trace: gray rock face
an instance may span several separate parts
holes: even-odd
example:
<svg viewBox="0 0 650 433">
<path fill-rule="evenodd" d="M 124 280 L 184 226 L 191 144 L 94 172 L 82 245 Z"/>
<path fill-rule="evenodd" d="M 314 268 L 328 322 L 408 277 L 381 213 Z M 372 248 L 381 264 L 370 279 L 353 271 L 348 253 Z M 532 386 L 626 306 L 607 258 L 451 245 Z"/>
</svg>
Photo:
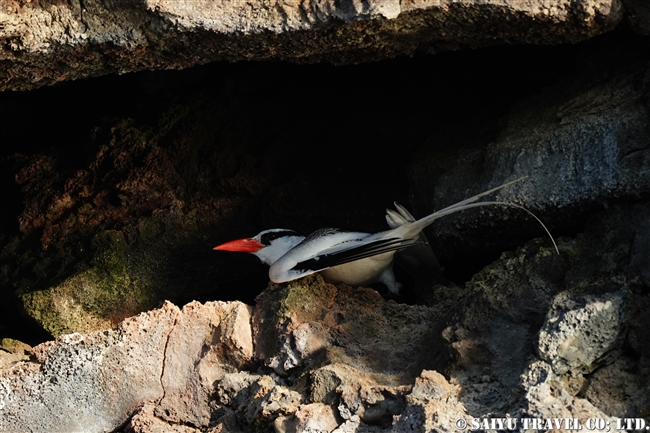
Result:
<svg viewBox="0 0 650 433">
<path fill-rule="evenodd" d="M 624 293 L 606 294 L 602 297 L 588 296 L 572 298 L 561 293 L 555 298 L 539 336 L 539 348 L 541 357 L 551 364 L 555 373 L 562 374 L 569 372 L 578 373 L 589 373 L 598 367 L 605 357 L 616 358 L 620 353 L 610 353 L 620 347 L 628 308 Z"/>
<path fill-rule="evenodd" d="M 76 334 L 66 335 L 53 342 L 49 342 L 33 348 L 38 362 L 25 362 L 3 371 L 0 380 L 0 413 L 3 431 L 108 432 L 125 422 L 133 411 L 143 402 L 160 399 L 165 393 L 160 381 L 167 337 L 179 312 L 178 307 L 168 304 L 162 308 L 125 321 L 115 329 L 86 335 Z"/>
<path fill-rule="evenodd" d="M 590 0 L 552 2 L 552 6 L 515 0 L 501 1 L 443 2 L 379 0 L 363 2 L 341 2 L 322 0 L 305 2 L 268 0 L 232 2 L 153 0 L 138 3 L 86 0 L 82 3 L 24 2 L 12 0 L 4 3 L 0 15 L 0 39 L 7 41 L 0 49 L 3 68 L 0 74 L 0 90 L 22 90 L 84 77 L 149 69 L 183 68 L 216 60 L 240 60 L 289 59 L 303 62 L 324 60 L 345 63 L 390 57 L 420 48 L 431 51 L 468 46 L 481 46 L 507 42 L 552 44 L 579 41 L 612 29 L 623 19 L 624 11 L 620 1 Z"/>
<path fill-rule="evenodd" d="M 492 130 L 464 139 L 462 147 L 446 142 L 449 132 L 446 128 L 436 133 L 445 141 L 421 149 L 415 158 L 411 175 L 413 201 L 416 214 L 426 214 L 433 209 L 440 209 L 471 195 L 523 176 L 529 176 L 526 180 L 498 192 L 494 200 L 521 204 L 538 215 L 554 231 L 579 226 L 596 210 L 613 203 L 635 200 L 650 193 L 650 136 L 647 131 L 650 111 L 647 104 L 649 71 L 646 64 L 635 60 L 643 53 L 627 46 L 618 53 L 611 51 L 601 59 L 592 53 L 589 61 L 573 76 L 560 85 L 549 87 L 519 103 L 500 119 L 488 121 L 489 126 L 477 125 L 472 127 Z M 508 239 L 537 223 L 522 212 L 504 207 L 492 207 L 443 218 L 432 227 L 436 254 L 460 259 L 460 254 L 474 253 L 492 248 L 501 252 L 508 244 Z M 454 149 L 443 150 L 446 145 Z"/>
<path fill-rule="evenodd" d="M 443 334 L 450 342 L 457 354 L 450 377 L 468 393 L 461 399 L 470 413 L 499 413 L 504 415 L 520 413 L 544 418 L 552 415 L 557 417 L 610 416 L 622 416 L 607 408 L 632 406 L 626 392 L 612 393 L 605 390 L 608 377 L 625 377 L 625 372 L 636 371 L 639 375 L 633 380 L 626 378 L 624 383 L 637 383 L 643 389 L 648 383 L 643 356 L 631 367 L 623 362 L 616 367 L 608 367 L 625 352 L 639 346 L 626 336 L 646 314 L 647 290 L 639 278 L 629 251 L 636 237 L 645 237 L 647 226 L 636 223 L 647 219 L 648 205 L 613 208 L 594 216 L 586 231 L 574 239 L 560 239 L 560 256 L 534 241 L 514 253 L 507 253 L 476 275 L 465 289 L 475 290 L 457 320 Z M 633 399 L 640 408 L 650 404 L 645 397 Z M 591 373 L 605 367 L 612 368 L 613 373 L 600 375 Z M 586 389 L 596 389 L 607 394 L 596 397 Z M 631 387 L 628 395 L 637 395 L 635 387 Z"/>
<path fill-rule="evenodd" d="M 531 364 L 522 376 L 522 385 L 526 391 L 525 398 L 528 403 L 526 413 L 530 416 L 546 420 L 554 418 L 571 419 L 577 419 L 600 418 L 614 426 L 614 420 L 610 418 L 588 399 L 582 398 L 577 394 L 575 384 L 567 383 L 555 374 L 549 364 L 541 362 Z"/>
</svg>

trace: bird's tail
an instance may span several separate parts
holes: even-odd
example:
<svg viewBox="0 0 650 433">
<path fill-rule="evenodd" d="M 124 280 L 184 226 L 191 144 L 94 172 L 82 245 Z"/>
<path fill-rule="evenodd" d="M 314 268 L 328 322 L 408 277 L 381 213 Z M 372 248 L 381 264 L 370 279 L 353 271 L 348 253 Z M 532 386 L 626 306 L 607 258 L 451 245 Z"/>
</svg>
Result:
<svg viewBox="0 0 650 433">
<path fill-rule="evenodd" d="M 438 274 L 442 273 L 442 269 L 423 231 L 421 231 L 416 237 L 417 244 L 409 248 L 397 251 L 396 261 L 412 275 L 416 275 L 419 269 L 423 267 Z M 408 210 L 396 202 L 394 204 L 397 212 L 387 208 L 386 220 L 389 226 L 394 229 L 401 225 L 412 223 L 417 221 Z"/>
<path fill-rule="evenodd" d="M 529 176 L 525 176 L 502 185 L 469 198 L 431 214 L 409 224 L 404 224 L 392 230 L 391 234 L 402 236 L 405 238 L 411 238 L 416 236 L 425 228 L 441 217 L 460 211 L 477 207 L 498 205 L 499 206 L 508 206 L 523 210 L 533 217 L 544 229 L 550 238 L 556 250 L 559 254 L 558 248 L 550 232 L 540 219 L 530 211 L 522 206 L 513 203 L 497 201 L 487 201 L 477 202 L 480 198 L 490 194 L 527 178 Z"/>
</svg>

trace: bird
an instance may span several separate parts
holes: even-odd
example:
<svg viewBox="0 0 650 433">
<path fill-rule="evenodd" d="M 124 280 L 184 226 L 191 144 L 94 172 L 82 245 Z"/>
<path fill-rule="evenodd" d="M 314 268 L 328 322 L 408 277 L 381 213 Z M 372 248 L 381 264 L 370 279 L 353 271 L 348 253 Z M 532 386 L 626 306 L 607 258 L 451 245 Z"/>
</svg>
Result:
<svg viewBox="0 0 650 433">
<path fill-rule="evenodd" d="M 218 245 L 212 249 L 219 251 L 244 252 L 253 254 L 269 267 L 269 279 L 275 283 L 289 282 L 319 272 L 326 282 L 335 284 L 342 283 L 352 286 L 367 286 L 375 282 L 383 283 L 393 295 L 399 295 L 401 284 L 396 281 L 393 266 L 394 257 L 397 252 L 403 252 L 408 263 L 426 262 L 434 266 L 439 266 L 422 230 L 439 218 L 462 210 L 489 205 L 504 205 L 524 210 L 539 222 L 551 239 L 556 250 L 560 254 L 555 241 L 542 221 L 527 209 L 514 203 L 497 201 L 478 201 L 478 199 L 525 179 L 524 176 L 469 198 L 417 220 L 403 207 L 395 203 L 397 211 L 387 210 L 386 221 L 391 229 L 376 233 L 355 232 L 332 228 L 322 228 L 305 237 L 293 230 L 278 228 L 264 230 L 253 237 L 234 240 Z"/>
</svg>

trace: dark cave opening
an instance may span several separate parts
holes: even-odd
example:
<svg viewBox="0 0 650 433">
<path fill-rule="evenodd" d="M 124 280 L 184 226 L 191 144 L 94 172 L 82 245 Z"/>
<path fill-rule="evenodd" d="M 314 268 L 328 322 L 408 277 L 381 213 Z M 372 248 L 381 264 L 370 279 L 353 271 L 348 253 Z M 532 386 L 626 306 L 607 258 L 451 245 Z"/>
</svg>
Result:
<svg viewBox="0 0 650 433">
<path fill-rule="evenodd" d="M 182 237 L 174 234 L 172 227 L 184 227 L 185 221 L 170 223 L 152 238 L 167 236 L 158 248 L 166 253 L 158 282 L 171 281 L 178 292 L 166 293 L 176 302 L 220 300 L 239 300 L 251 304 L 267 282 L 266 268 L 250 255 L 219 256 L 210 247 L 238 236 L 251 236 L 266 227 L 287 227 L 306 233 L 328 226 L 365 231 L 384 230 L 383 210 L 395 201 L 422 209 L 431 203 L 412 203 L 408 172 L 418 149 L 436 142 L 435 133 L 453 134 L 454 128 L 478 128 L 472 140 L 488 143 L 499 128 L 499 119 L 519 102 L 587 68 L 612 61 L 593 53 L 605 46 L 627 46 L 616 59 L 633 58 L 637 49 L 646 49 L 630 32 L 624 29 L 579 44 L 555 46 L 502 46 L 399 58 L 354 66 L 300 65 L 275 62 L 215 63 L 180 71 L 158 71 L 92 78 L 27 92 L 0 93 L 2 192 L 3 208 L 0 231 L 3 272 L 0 335 L 34 343 L 47 339 L 31 321 L 17 314 L 14 281 L 26 278 L 35 262 L 28 251 L 42 249 L 43 226 L 29 227 L 33 237 L 19 231 L 18 220 L 28 202 L 42 200 L 43 210 L 50 204 L 38 189 L 64 190 L 78 171 L 92 171 L 93 206 L 111 208 L 110 214 L 91 231 L 77 230 L 69 237 L 52 238 L 54 243 L 87 243 L 98 230 L 123 230 L 141 244 L 139 218 L 174 213 L 173 200 L 165 201 L 165 188 L 180 185 L 173 198 L 184 203 L 179 219 L 191 219 L 191 206 L 200 207 L 202 198 L 217 196 L 232 203 L 245 214 L 229 214 L 217 223 L 207 220 L 208 211 L 195 219 Z M 149 165 L 166 147 L 176 171 L 159 189 L 143 189 L 140 196 L 122 191 L 129 171 Z M 461 286 L 502 251 L 490 248 L 466 254 L 464 260 L 439 254 L 445 278 Z M 16 175 L 36 155 L 51 156 L 56 162 L 55 175 L 45 183 L 16 185 Z M 584 222 L 584 214 L 569 225 L 552 227 L 555 236 L 574 235 Z M 118 135 L 126 144 L 110 158 L 95 162 L 99 151 L 112 152 Z M 408 284 L 402 302 L 417 303 L 409 277 L 397 273 Z M 151 131 L 136 137 L 127 135 L 138 129 Z M 142 151 L 138 146 L 154 140 L 156 144 Z M 142 205 L 158 193 L 156 204 Z M 539 235 L 519 235 L 519 241 Z M 214 150 L 223 144 L 228 151 Z M 49 282 L 39 281 L 41 290 Z M 212 122 L 206 130 L 199 126 Z M 458 147 L 466 145 L 458 137 Z M 61 265 L 53 259 L 52 268 Z"/>
</svg>

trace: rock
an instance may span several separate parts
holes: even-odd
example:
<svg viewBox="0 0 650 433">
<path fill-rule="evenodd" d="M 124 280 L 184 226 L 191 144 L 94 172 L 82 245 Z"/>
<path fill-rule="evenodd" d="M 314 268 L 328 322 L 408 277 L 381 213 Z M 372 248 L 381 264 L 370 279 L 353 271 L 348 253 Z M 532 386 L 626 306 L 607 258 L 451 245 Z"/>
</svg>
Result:
<svg viewBox="0 0 650 433">
<path fill-rule="evenodd" d="M 152 403 L 146 403 L 142 408 L 138 409 L 134 415 L 129 421 L 124 430 L 125 433 L 196 433 L 200 432 L 217 433 L 233 433 L 242 431 L 239 427 L 233 413 L 227 413 L 214 422 L 214 426 L 204 429 L 200 429 L 185 425 L 180 425 L 166 422 L 158 418 L 154 415 L 155 405 Z"/>
<path fill-rule="evenodd" d="M 643 323 L 647 294 L 638 272 L 631 246 L 647 235 L 647 205 L 617 206 L 593 216 L 585 231 L 574 239 L 558 239 L 561 255 L 557 255 L 540 240 L 532 241 L 513 253 L 504 253 L 502 257 L 474 276 L 465 289 L 471 293 L 443 333 L 455 352 L 449 370 L 449 381 L 460 386 L 464 391 L 458 398 L 472 416 L 492 416 L 518 418 L 527 416 L 580 418 L 616 416 L 610 408 L 617 407 L 638 414 L 646 406 L 645 399 L 636 393 L 636 387 L 617 393 L 607 390 L 606 377 L 611 374 L 626 383 L 647 384 L 643 347 L 635 332 L 632 340 L 628 331 Z M 636 352 L 635 361 L 625 367 L 610 367 L 628 351 Z M 411 416 L 418 420 L 421 413 L 416 411 Z M 602 370 L 604 375 L 596 379 L 596 372 Z M 623 397 L 628 391 L 635 399 Z M 638 404 L 632 410 L 632 399 Z"/>
<path fill-rule="evenodd" d="M 591 375 L 580 391 L 583 396 L 610 417 L 621 417 L 621 415 L 632 418 L 640 414 L 646 414 L 650 406 L 650 397 L 647 392 L 650 383 L 650 379 L 647 373 L 650 366 L 650 360 L 644 358 L 639 362 L 623 355 L 612 363 L 597 370 Z M 637 373 L 641 370 L 641 374 Z"/>
<path fill-rule="evenodd" d="M 526 413 L 531 417 L 540 418 L 544 420 L 552 418 L 575 419 L 586 420 L 592 418 L 600 418 L 615 426 L 615 421 L 595 406 L 587 399 L 578 397 L 570 388 L 564 385 L 562 381 L 553 371 L 549 365 L 541 361 L 531 363 L 529 368 L 522 376 L 522 384 L 526 392 L 525 398 L 527 402 Z"/>
<path fill-rule="evenodd" d="M 197 433 L 202 430 L 191 427 L 182 425 L 172 424 L 165 422 L 154 415 L 155 404 L 147 403 L 132 416 L 125 430 L 128 433 Z"/>
<path fill-rule="evenodd" d="M 457 420 L 461 419 L 465 420 L 472 418 L 467 413 L 464 406 L 458 399 L 461 387 L 452 385 L 438 372 L 423 370 L 421 376 L 416 379 L 412 392 L 406 396 L 407 407 L 395 422 L 392 431 L 397 432 L 410 432 L 416 430 L 448 432 L 455 432 L 459 430 Z"/>
<path fill-rule="evenodd" d="M 650 35 L 650 5 L 642 0 L 623 0 L 622 2 L 627 12 L 627 19 L 633 29 L 638 33 L 646 36 Z"/>
<path fill-rule="evenodd" d="M 105 414 L 97 404 L 91 421 L 72 412 L 70 430 L 111 431 L 130 417 L 125 430 L 135 432 L 178 431 L 238 431 L 241 425 L 263 430 L 273 426 L 281 431 L 333 431 L 344 424 L 362 431 L 378 431 L 391 426 L 394 417 L 403 412 L 415 375 L 420 371 L 418 365 L 429 362 L 424 352 L 416 355 L 413 344 L 431 339 L 429 328 L 437 313 L 429 307 L 413 307 L 385 301 L 373 290 L 331 286 L 316 276 L 283 287 L 272 287 L 261 297 L 255 313 L 256 330 L 285 332 L 284 340 L 298 337 L 311 342 L 310 332 L 315 329 L 324 334 L 323 345 L 298 344 L 297 363 L 291 370 L 279 370 L 285 377 L 252 373 L 253 341 L 250 331 L 250 308 L 240 303 L 190 303 L 180 311 L 169 303 L 161 310 L 129 319 L 113 330 L 82 335 L 72 334 L 35 348 L 36 357 L 44 366 L 75 363 L 76 369 L 87 373 L 77 373 L 64 381 L 37 375 L 40 364 L 23 362 L 4 374 L 2 403 L 10 421 L 9 428 L 43 430 L 53 427 L 34 420 L 39 414 L 29 396 L 16 392 L 17 384 L 35 383 L 57 396 L 57 404 L 44 403 L 50 411 L 67 401 L 56 394 L 75 387 L 75 396 L 82 395 L 87 386 L 95 391 L 92 401 L 105 401 L 120 409 Z M 118 398 L 112 387 L 107 391 L 94 378 L 99 375 L 130 389 L 133 395 L 117 404 L 113 399 Z M 284 331 L 260 319 L 265 316 L 287 321 L 275 308 L 280 302 L 290 318 Z M 153 343 L 141 341 L 149 336 L 158 339 L 158 359 L 141 358 L 140 352 Z M 105 359 L 124 361 L 113 352 L 129 353 L 129 368 L 116 370 Z M 152 382 L 146 385 L 132 378 L 136 371 Z M 263 347 L 265 333 L 255 334 L 256 346 Z M 397 349 L 392 353 L 382 349 L 386 343 Z M 308 381 L 304 373 L 308 366 L 314 366 Z M 373 363 L 364 356 L 385 357 Z M 323 296 L 331 296 L 329 305 L 322 303 Z M 424 390 L 417 398 L 429 398 Z M 374 327 L 373 320 L 381 325 L 380 330 Z M 288 332 L 306 330 L 291 336 Z M 124 330 L 139 330 L 135 335 Z M 331 347 L 332 340 L 340 346 Z M 76 349 L 76 357 L 69 356 Z"/>
<path fill-rule="evenodd" d="M 587 0 L 557 1 L 550 8 L 529 2 L 339 2 L 230 4 L 152 0 L 127 6 L 86 0 L 81 3 L 23 1 L 0 14 L 1 87 L 27 88 L 78 77 L 146 68 L 178 68 L 215 59 L 268 58 L 346 63 L 413 53 L 508 43 L 563 44 L 556 47 L 501 47 L 403 59 L 355 68 L 307 68 L 283 64 L 214 64 L 184 72 L 140 74 L 86 81 L 0 98 L 3 149 L 0 158 L 3 212 L 0 216 L 0 333 L 20 322 L 3 314 L 15 303 L 59 340 L 34 347 L 0 350 L 0 359 L 10 361 L 0 374 L 0 413 L 8 431 L 116 431 L 271 431 L 383 432 L 456 429 L 455 418 L 641 417 L 648 413 L 650 273 L 650 187 L 648 119 L 648 40 L 624 27 L 580 44 L 570 44 L 610 29 L 626 17 L 635 32 L 644 33 L 645 6 L 632 1 Z M 497 194 L 496 199 L 523 204 L 540 216 L 557 238 L 559 255 L 536 223 L 517 209 L 486 208 L 444 219 L 432 226 L 434 248 L 457 270 L 434 284 L 426 276 L 405 287 L 400 298 L 388 302 L 372 289 L 327 285 L 317 276 L 269 287 L 250 305 L 199 300 L 252 299 L 268 285 L 267 268 L 250 255 L 223 255 L 210 250 L 218 242 L 254 234 L 264 227 L 291 227 L 305 232 L 328 225 L 373 232 L 384 229 L 383 209 L 396 199 L 420 216 L 522 174 L 530 178 Z M 170 304 L 132 319 L 126 317 L 158 306 L 163 298 L 187 305 L 180 310 Z"/>
<path fill-rule="evenodd" d="M 152 294 L 147 287 L 139 284 L 133 284 L 132 277 L 128 269 L 128 246 L 122 231 L 104 231 L 95 238 L 96 254 L 89 268 L 73 275 L 61 283 L 43 291 L 30 291 L 22 294 L 21 299 L 25 312 L 39 322 L 46 331 L 55 336 L 76 332 L 89 332 L 113 327 L 126 318 L 134 315 L 152 306 Z"/>
<path fill-rule="evenodd" d="M 417 306 L 408 306 L 384 301 L 374 290 L 325 284 L 320 276 L 316 275 L 280 286 L 273 285 L 259 296 L 254 316 L 254 328 L 257 336 L 256 357 L 281 375 L 295 376 L 309 368 L 309 401 L 336 407 L 336 414 L 347 422 L 355 423 L 356 428 L 369 425 L 389 428 L 395 415 L 401 413 L 405 406 L 404 396 L 410 389 L 414 379 L 424 366 L 443 365 L 446 351 L 438 342 L 436 320 L 446 314 L 439 309 Z M 278 421 L 281 429 L 304 428 L 299 414 Z"/>
<path fill-rule="evenodd" d="M 226 374 L 249 368 L 252 360 L 253 344 L 250 324 L 252 312 L 251 308 L 241 303 L 209 302 L 205 304 L 194 302 L 184 306 L 169 335 L 165 351 L 164 371 L 160 379 L 165 392 L 164 396 L 158 403 L 155 413 L 158 417 L 172 423 L 190 424 L 196 427 L 207 427 L 211 420 L 211 409 L 208 403 L 215 382 L 221 380 Z"/>
<path fill-rule="evenodd" d="M 451 383 L 461 386 L 464 392 L 458 397 L 470 414 L 512 414 L 524 404 L 520 399 L 520 376 L 527 367 L 532 338 L 539 328 L 555 294 L 564 289 L 563 274 L 567 272 L 568 265 L 566 257 L 557 254 L 551 249 L 543 246 L 543 241 L 538 239 L 513 252 L 504 253 L 501 258 L 480 271 L 465 287 L 467 293 L 464 303 L 455 309 L 455 314 L 442 334 L 453 350 L 453 362 L 448 368 Z M 565 246 L 560 242 L 560 252 Z"/>
<path fill-rule="evenodd" d="M 2 409 L 3 428 L 7 431 L 31 431 L 104 432 L 112 431 L 125 422 L 142 402 L 159 400 L 165 393 L 160 381 L 168 336 L 179 313 L 178 307 L 166 303 L 162 308 L 126 320 L 113 330 L 96 332 L 85 335 L 71 334 L 63 336 L 55 341 L 42 344 L 33 349 L 37 362 L 20 363 L 1 373 L 0 402 Z"/>
<path fill-rule="evenodd" d="M 86 406 L 69 414 L 69 431 L 111 431 L 124 423 L 127 432 L 263 431 L 314 432 L 457 431 L 459 419 L 471 424 L 476 418 L 504 419 L 503 423 L 518 423 L 530 418 L 601 419 L 614 423 L 614 417 L 641 417 L 650 404 L 645 392 L 650 379 L 650 363 L 624 335 L 645 311 L 637 300 L 646 296 L 630 247 L 646 234 L 633 222 L 648 215 L 643 205 L 618 206 L 593 217 L 586 231 L 575 239 L 559 238 L 560 256 L 538 239 L 504 255 L 473 278 L 460 298 L 454 289 L 436 295 L 448 299 L 437 307 L 411 306 L 385 300 L 371 289 L 328 285 L 318 274 L 282 285 L 272 284 L 260 295 L 254 309 L 239 303 L 190 303 L 181 310 L 169 304 L 158 310 L 129 319 L 112 330 L 83 335 L 75 333 L 33 348 L 36 362 L 20 362 L 1 374 L 0 405 L 12 430 L 50 431 L 60 419 L 43 416 L 43 411 L 61 410 L 81 395 L 96 403 L 90 419 Z M 603 236 L 603 228 L 622 220 L 630 222 Z M 35 404 L 34 391 L 53 397 L 42 405 Z M 596 264 L 589 250 L 602 251 Z M 128 399 L 114 391 L 128 388 Z M 161 353 L 144 357 L 145 348 Z M 597 265 L 600 273 L 586 271 Z M 129 355 L 128 369 L 121 362 Z"/>
<path fill-rule="evenodd" d="M 602 297 L 586 296 L 575 298 L 562 294 L 556 296 L 539 335 L 539 355 L 551 365 L 555 373 L 560 375 L 569 372 L 573 374 L 582 373 L 590 373 L 604 363 L 608 363 L 620 356 L 624 326 L 627 321 L 627 296 L 623 293 L 604 294 Z"/>
<path fill-rule="evenodd" d="M 322 103 L 311 99 L 307 109 L 299 109 L 306 88 L 320 91 L 334 104 L 337 90 L 368 76 L 345 67 L 333 82 L 285 65 L 239 65 L 242 71 L 216 64 L 174 75 L 156 74 L 113 78 L 118 89 L 106 90 L 90 99 L 100 101 L 84 112 L 85 127 L 81 129 L 51 101 L 36 117 L 49 122 L 35 138 L 26 116 L 14 114 L 36 109 L 43 102 L 0 103 L 14 138 L 5 160 L 7 185 L 18 184 L 1 256 L 0 290 L 10 306 L 14 301 L 53 336 L 104 329 L 168 299 L 180 305 L 195 300 L 236 299 L 251 303 L 268 280 L 267 271 L 255 258 L 211 252 L 218 242 L 250 235 L 269 227 L 289 227 L 306 232 L 328 226 L 365 231 L 384 230 L 383 209 L 396 199 L 419 216 L 518 175 L 530 174 L 530 178 L 496 196 L 530 206 L 555 233 L 575 235 L 595 208 L 635 199 L 645 191 L 647 136 L 645 132 L 648 54 L 645 39 L 619 31 L 582 45 L 521 51 L 534 65 L 523 67 L 506 48 L 454 54 L 447 63 L 421 57 L 413 67 L 397 61 L 374 79 L 379 83 L 400 82 L 409 87 L 387 86 L 382 94 L 385 105 L 402 104 L 403 98 L 418 98 L 407 111 L 390 112 L 371 102 L 373 85 L 356 87 L 355 94 L 366 114 L 342 137 L 331 128 L 305 149 L 303 129 L 321 128 L 323 118 L 336 123 L 328 109 L 319 116 L 307 116 Z M 494 207 L 437 220 L 430 239 L 448 273 L 444 277 L 463 282 L 503 252 L 543 234 L 539 225 L 520 211 Z M 426 276 L 414 295 L 405 290 L 407 302 L 434 303 Z M 50 135 L 70 146 L 55 146 L 53 152 L 25 149 L 22 142 L 51 142 Z M 396 141 L 402 144 L 394 158 L 366 158 L 378 148 L 391 148 Z M 467 79 L 457 71 L 483 68 L 489 58 L 491 73 Z M 115 118 L 99 115 L 113 106 L 142 108 L 137 113 L 115 108 Z M 647 241 L 634 246 L 640 270 Z M 460 119 L 456 113 L 466 113 L 471 94 L 474 115 Z M 424 111 L 417 108 L 433 98 L 440 102 Z M 83 94 L 94 85 L 81 83 L 75 92 Z M 316 165 L 313 152 L 326 147 L 331 151 L 319 154 Z M 228 79 L 211 81 L 205 77 L 224 74 Z M 66 86 L 53 99 L 66 99 Z M 264 84 L 266 78 L 278 86 L 276 91 Z M 430 85 L 454 79 L 448 87 Z M 70 104 L 81 105 L 85 99 L 79 96 Z M 352 105 L 343 117 L 356 115 Z M 512 82 L 526 81 L 511 91 Z M 335 176 L 329 167 L 340 166 Z"/>
<path fill-rule="evenodd" d="M 296 411 L 292 417 L 278 417 L 275 422 L 275 431 L 279 433 L 313 433 L 317 432 L 328 433 L 333 431 L 338 427 L 338 423 L 333 407 L 318 403 L 313 404 L 303 405 Z"/>
<path fill-rule="evenodd" d="M 425 145 L 416 153 L 411 179 L 415 215 L 423 215 L 504 183 L 523 176 L 529 178 L 496 193 L 494 200 L 521 204 L 535 213 L 554 231 L 581 226 L 594 211 L 615 203 L 637 200 L 639 196 L 650 192 L 650 138 L 647 133 L 648 106 L 647 102 L 649 69 L 644 59 L 648 51 L 640 46 L 611 44 L 585 54 L 584 62 L 560 84 L 548 87 L 530 97 L 520 101 L 500 118 L 486 114 L 478 120 L 468 119 L 473 125 L 470 131 L 449 131 L 453 126 L 441 126 L 435 135 L 435 143 Z M 452 262 L 491 251 L 502 251 L 513 246 L 518 235 L 528 230 L 535 230 L 538 236 L 544 236 L 544 232 L 537 222 L 520 210 L 494 206 L 461 213 L 441 219 L 432 226 L 432 246 L 438 256 Z"/>
<path fill-rule="evenodd" d="M 59 166 L 66 158 L 39 156 L 25 159 L 17 177 L 27 203 L 20 216 L 20 235 L 1 252 L 7 270 L 3 277 L 8 285 L 1 290 L 11 291 L 21 308 L 54 337 L 71 332 L 88 332 L 113 327 L 125 318 L 157 306 L 165 299 L 186 303 L 211 291 L 223 293 L 238 290 L 229 284 L 244 273 L 243 267 L 228 266 L 226 257 L 212 254 L 205 232 L 223 233 L 251 223 L 247 217 L 233 217 L 230 211 L 254 206 L 254 199 L 233 198 L 231 193 L 211 195 L 192 186 L 194 193 L 185 189 L 188 185 L 175 179 L 177 170 L 184 171 L 194 164 L 196 148 L 184 147 L 162 151 L 158 144 L 170 131 L 158 130 L 156 136 L 144 126 L 141 130 L 128 122 L 121 123 L 100 133 L 97 153 L 73 173 L 59 172 Z M 220 147 L 212 163 L 204 165 L 205 171 L 215 171 L 232 188 L 238 189 L 243 186 L 223 170 L 224 160 L 234 163 L 234 153 L 247 152 L 239 145 L 239 149 Z M 263 188 L 248 181 L 245 190 L 258 196 Z M 258 273 L 266 280 L 266 273 L 260 266 Z M 204 179 L 211 176 L 204 173 L 197 176 Z M 105 169 L 112 173 L 105 177 Z"/>
<path fill-rule="evenodd" d="M 507 42 L 553 44 L 579 41 L 612 29 L 624 18 L 620 1 L 588 0 L 558 2 L 549 8 L 514 0 L 485 3 L 474 1 L 459 6 L 413 0 L 406 2 L 375 0 L 360 4 L 320 0 L 305 6 L 299 3 L 267 1 L 261 5 L 251 1 L 219 4 L 204 1 L 184 3 L 166 0 L 150 0 L 137 4 L 106 3 L 95 0 L 87 0 L 82 4 L 47 4 L 13 1 L 5 4 L 0 13 L 0 38 L 7 41 L 0 51 L 5 66 L 0 77 L 0 90 L 24 90 L 67 80 L 113 73 L 121 74 L 144 69 L 178 69 L 217 60 L 235 61 L 240 60 L 286 59 L 305 62 L 327 60 L 339 63 L 348 63 L 392 57 L 422 48 L 432 51 L 469 46 L 481 46 Z"/>
<path fill-rule="evenodd" d="M 262 429 L 279 423 L 278 419 L 287 419 L 298 410 L 304 398 L 302 394 L 286 386 L 281 379 L 276 376 L 251 374 L 247 373 L 233 373 L 225 376 L 222 380 L 215 384 L 216 392 L 217 413 L 219 417 L 223 417 L 222 413 L 232 414 L 232 418 L 240 425 L 256 426 Z"/>
<path fill-rule="evenodd" d="M 133 432 L 161 431 L 169 423 L 187 425 L 186 429 L 175 427 L 178 432 L 198 431 L 193 428 L 222 425 L 229 426 L 234 422 L 228 411 L 216 412 L 211 401 L 214 384 L 226 375 L 250 367 L 253 351 L 250 322 L 252 309 L 240 303 L 211 302 L 206 304 L 190 303 L 181 310 L 167 302 L 162 308 L 125 320 L 115 329 L 87 334 L 68 334 L 53 342 L 45 343 L 33 349 L 37 362 L 21 363 L 2 373 L 0 396 L 5 427 L 12 431 L 113 431 L 141 408 L 128 424 Z"/>
<path fill-rule="evenodd" d="M 223 405 L 238 411 L 245 411 L 251 402 L 252 385 L 261 379 L 260 375 L 252 374 L 248 372 L 239 372 L 225 375 L 216 385 L 215 395 L 218 402 Z M 270 379 L 271 383 L 275 383 L 271 377 Z"/>
<path fill-rule="evenodd" d="M 271 376 L 262 376 L 258 381 L 254 383 L 251 392 L 251 400 L 247 406 L 244 415 L 245 422 L 250 425 L 271 425 L 278 416 L 285 416 L 294 413 L 297 409 L 303 397 L 298 393 L 291 390 L 284 386 L 276 384 L 276 382 Z"/>
<path fill-rule="evenodd" d="M 255 356 L 282 376 L 298 369 L 339 362 L 374 373 L 391 374 L 398 372 L 414 378 L 425 365 L 433 365 L 444 350 L 435 347 L 436 335 L 436 318 L 443 313 L 436 309 L 419 306 L 410 306 L 387 302 L 374 290 L 365 288 L 354 288 L 342 285 L 336 286 L 324 283 L 319 274 L 280 286 L 273 286 L 258 297 L 253 320 L 256 335 Z M 430 348 L 423 351 L 422 347 Z"/>
<path fill-rule="evenodd" d="M 0 340 L 0 371 L 6 369 L 19 362 L 29 360 L 32 353 L 32 347 L 19 341 L 8 338 L 4 338 Z"/>
<path fill-rule="evenodd" d="M 335 363 L 318 369 L 310 373 L 311 384 L 310 400 L 336 406 L 338 413 L 343 420 L 361 423 L 360 425 L 371 425 L 386 428 L 390 427 L 394 416 L 400 414 L 405 406 L 405 395 L 410 391 L 413 379 L 403 374 L 396 373 L 388 374 L 369 373 L 366 369 L 357 368 L 341 363 Z"/>
</svg>

